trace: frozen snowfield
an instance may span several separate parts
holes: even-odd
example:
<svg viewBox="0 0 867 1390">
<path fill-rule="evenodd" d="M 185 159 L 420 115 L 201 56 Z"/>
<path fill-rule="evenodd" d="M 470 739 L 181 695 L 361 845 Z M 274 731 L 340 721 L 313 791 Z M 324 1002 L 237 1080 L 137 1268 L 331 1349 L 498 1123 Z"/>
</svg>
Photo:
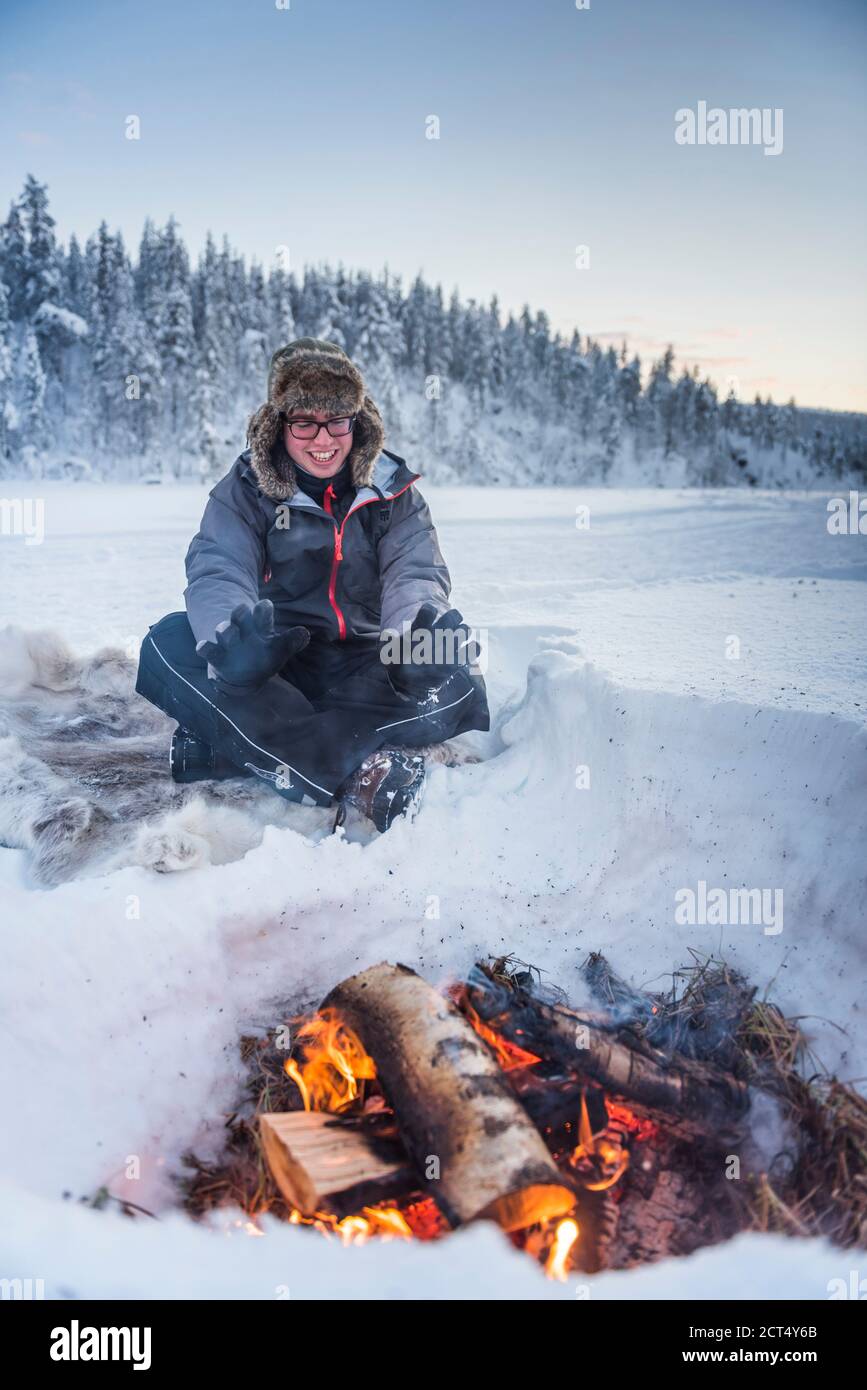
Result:
<svg viewBox="0 0 867 1390">
<path fill-rule="evenodd" d="M 867 1074 L 863 995 L 867 825 L 867 537 L 828 535 L 825 496 L 815 493 L 441 489 L 422 487 L 431 502 L 461 610 L 490 634 L 488 680 L 496 726 L 479 765 L 433 771 L 419 817 L 366 844 L 276 827 L 241 862 L 162 877 L 134 867 L 39 892 L 29 888 L 21 852 L 0 849 L 0 890 L 4 901 L 2 1095 L 7 1122 L 0 1137 L 0 1276 L 44 1278 L 48 1296 L 273 1297 L 282 1285 L 295 1297 L 576 1297 L 575 1282 L 554 1287 L 493 1230 L 470 1230 L 437 1246 L 339 1250 L 316 1235 L 268 1222 L 260 1240 L 226 1217 L 210 1233 L 172 1212 L 180 1153 L 215 1151 L 241 1076 L 236 1043 L 241 1031 L 277 1026 L 276 1000 L 313 1004 L 338 978 L 381 959 L 402 959 L 436 982 L 466 969 L 477 956 L 508 949 L 543 968 L 577 1000 L 580 963 L 596 948 L 637 985 L 660 984 L 696 950 L 723 954 L 804 1023 L 823 1062 L 851 1079 Z M 46 484 L 44 543 L 0 537 L 2 622 L 61 629 L 78 652 L 112 642 L 135 645 L 149 622 L 182 603 L 184 553 L 205 501 L 201 488 Z M 748 1237 L 688 1260 L 590 1280 L 591 1297 L 826 1297 L 828 1279 L 847 1276 L 852 1257 L 820 1244 Z M 698 885 L 779 889 L 785 911 L 774 925 L 678 925 L 674 894 Z M 132 1223 L 77 1204 L 104 1184 L 164 1218 Z M 141 1179 L 124 1179 L 129 1154 L 141 1158 Z M 576 526 L 577 507 L 589 507 L 589 527 Z M 31 495 L 6 481 L 3 496 Z"/>
</svg>

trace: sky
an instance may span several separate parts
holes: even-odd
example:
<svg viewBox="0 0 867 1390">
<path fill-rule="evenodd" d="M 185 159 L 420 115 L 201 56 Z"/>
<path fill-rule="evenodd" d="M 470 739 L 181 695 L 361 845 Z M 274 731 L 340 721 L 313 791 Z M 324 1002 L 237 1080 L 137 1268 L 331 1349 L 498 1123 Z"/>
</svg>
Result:
<svg viewBox="0 0 867 1390">
<path fill-rule="evenodd" d="M 60 237 L 87 237 L 103 218 L 136 249 L 145 216 L 161 223 L 174 214 L 194 255 L 209 229 L 268 267 L 287 246 L 291 269 L 324 262 L 424 279 L 486 304 L 495 293 L 503 312 L 543 309 L 564 337 L 574 329 L 617 346 L 624 340 L 648 362 L 672 343 L 679 360 L 708 373 L 722 390 L 839 409 L 867 409 L 867 208 L 867 3 L 863 0 L 578 0 L 436 0 L 173 0 L 4 0 L 0 21 L 0 216 L 30 172 L 47 183 Z M 709 107 L 782 110 L 782 151 L 768 156 L 761 144 L 678 144 L 676 111 Z M 130 115 L 139 118 L 140 139 L 127 139 Z"/>
</svg>

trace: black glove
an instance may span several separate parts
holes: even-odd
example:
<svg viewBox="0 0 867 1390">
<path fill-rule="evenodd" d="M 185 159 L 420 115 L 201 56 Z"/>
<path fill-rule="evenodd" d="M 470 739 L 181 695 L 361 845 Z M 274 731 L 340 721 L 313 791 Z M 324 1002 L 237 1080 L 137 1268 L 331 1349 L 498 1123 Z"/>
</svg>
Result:
<svg viewBox="0 0 867 1390">
<path fill-rule="evenodd" d="M 412 624 L 407 643 L 401 642 L 401 653 L 411 659 L 388 666 L 389 678 L 394 688 L 416 700 L 423 700 L 431 689 L 443 683 L 458 666 L 469 667 L 477 662 L 480 654 L 479 646 L 458 610 L 452 609 L 438 616 L 434 604 L 426 603 L 421 607 Z M 413 653 L 428 660 L 412 660 Z"/>
<path fill-rule="evenodd" d="M 216 642 L 202 640 L 196 646 L 197 654 L 206 660 L 216 673 L 215 684 L 220 693 L 232 696 L 248 695 L 258 689 L 310 641 L 310 633 L 306 627 L 295 626 L 278 635 L 274 629 L 274 609 L 271 600 L 258 601 L 252 608 L 244 603 L 235 608 L 229 619 L 216 629 Z"/>
</svg>

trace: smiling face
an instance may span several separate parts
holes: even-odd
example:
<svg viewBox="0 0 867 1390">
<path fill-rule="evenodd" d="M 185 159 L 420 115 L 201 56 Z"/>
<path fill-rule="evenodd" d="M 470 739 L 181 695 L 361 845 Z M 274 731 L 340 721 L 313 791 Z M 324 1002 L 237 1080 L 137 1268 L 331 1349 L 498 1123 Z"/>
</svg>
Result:
<svg viewBox="0 0 867 1390">
<path fill-rule="evenodd" d="M 330 435 L 323 422 L 333 417 L 326 411 L 304 411 L 291 411 L 290 419 L 316 420 L 321 426 L 314 438 L 298 439 L 292 434 L 288 423 L 284 420 L 283 433 L 286 450 L 293 462 L 311 475 L 321 478 L 332 477 L 339 471 L 351 450 L 353 442 L 353 433 L 336 436 Z"/>
</svg>

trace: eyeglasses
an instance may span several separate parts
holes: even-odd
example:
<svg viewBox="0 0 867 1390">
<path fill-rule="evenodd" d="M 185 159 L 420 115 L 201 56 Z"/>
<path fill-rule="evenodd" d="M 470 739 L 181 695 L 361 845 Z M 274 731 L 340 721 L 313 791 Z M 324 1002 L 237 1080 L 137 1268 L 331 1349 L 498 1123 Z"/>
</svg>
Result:
<svg viewBox="0 0 867 1390">
<path fill-rule="evenodd" d="M 338 417 L 322 422 L 309 419 L 295 418 L 291 419 L 283 413 L 282 418 L 288 426 L 293 437 L 300 439 L 308 439 L 316 437 L 323 424 L 332 437 L 344 436 L 352 432 L 357 416 Z"/>
</svg>

